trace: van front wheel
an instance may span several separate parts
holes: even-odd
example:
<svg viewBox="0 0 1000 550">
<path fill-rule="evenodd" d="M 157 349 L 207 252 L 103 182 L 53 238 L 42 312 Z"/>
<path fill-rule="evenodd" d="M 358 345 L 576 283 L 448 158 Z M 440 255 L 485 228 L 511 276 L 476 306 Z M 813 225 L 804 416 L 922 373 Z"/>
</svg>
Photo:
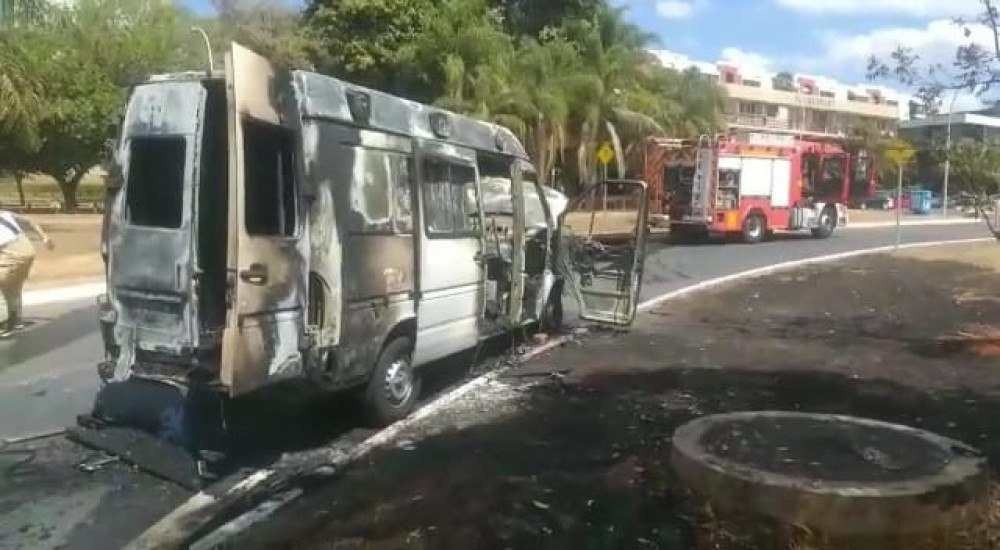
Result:
<svg viewBox="0 0 1000 550">
<path fill-rule="evenodd" d="M 404 418 L 412 412 L 420 395 L 421 379 L 412 364 L 412 343 L 408 337 L 400 337 L 393 340 L 382 350 L 369 382 L 366 394 L 366 410 L 373 423 L 382 426 L 388 425 Z"/>
</svg>

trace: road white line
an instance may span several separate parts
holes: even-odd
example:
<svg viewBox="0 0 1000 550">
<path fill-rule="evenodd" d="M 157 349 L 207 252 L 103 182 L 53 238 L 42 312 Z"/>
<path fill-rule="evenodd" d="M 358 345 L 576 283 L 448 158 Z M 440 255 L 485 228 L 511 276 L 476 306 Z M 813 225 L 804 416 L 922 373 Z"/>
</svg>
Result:
<svg viewBox="0 0 1000 550">
<path fill-rule="evenodd" d="M 46 289 L 30 290 L 23 293 L 22 302 L 24 306 L 35 306 L 87 299 L 92 299 L 105 292 L 106 287 L 104 282 L 93 282 L 84 284 Z"/>
<path fill-rule="evenodd" d="M 707 280 L 660 295 L 639 304 L 638 309 L 644 311 L 671 300 L 696 292 L 704 290 L 741 279 L 764 276 L 777 272 L 796 268 L 804 265 L 828 262 L 849 258 L 894 251 L 897 247 L 890 245 L 886 246 L 844 252 L 801 259 L 766 266 Z M 902 244 L 898 249 L 908 249 L 940 246 L 970 244 L 985 242 L 996 242 L 995 238 L 975 238 Z"/>
</svg>

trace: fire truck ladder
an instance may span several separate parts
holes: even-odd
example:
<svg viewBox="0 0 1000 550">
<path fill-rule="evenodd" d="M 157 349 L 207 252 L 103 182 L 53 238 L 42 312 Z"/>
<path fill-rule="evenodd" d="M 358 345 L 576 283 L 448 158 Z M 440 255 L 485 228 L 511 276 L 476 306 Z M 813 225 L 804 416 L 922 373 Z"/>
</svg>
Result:
<svg viewBox="0 0 1000 550">
<path fill-rule="evenodd" d="M 695 163 L 695 169 L 692 184 L 692 215 L 705 220 L 709 215 L 709 202 L 711 195 L 708 183 L 710 176 L 710 168 L 712 160 L 711 154 L 705 154 L 710 143 L 710 139 L 708 135 L 700 135 L 696 146 Z"/>
</svg>

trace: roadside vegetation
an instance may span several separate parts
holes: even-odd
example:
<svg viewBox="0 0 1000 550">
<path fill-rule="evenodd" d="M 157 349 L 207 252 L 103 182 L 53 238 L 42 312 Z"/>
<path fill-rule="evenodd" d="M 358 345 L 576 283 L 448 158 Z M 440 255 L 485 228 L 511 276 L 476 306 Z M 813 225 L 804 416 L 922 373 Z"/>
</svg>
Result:
<svg viewBox="0 0 1000 550">
<path fill-rule="evenodd" d="M 868 77 L 873 80 L 894 80 L 914 90 L 916 96 L 928 114 L 940 113 L 946 98 L 951 98 L 951 106 L 959 93 L 970 93 L 985 104 L 996 103 L 1000 79 L 1000 3 L 996 0 L 979 0 L 980 12 L 973 18 L 954 18 L 954 24 L 962 30 L 968 42 L 957 47 L 950 64 L 933 63 L 921 58 L 912 47 L 902 44 L 886 59 L 871 56 L 868 66 Z M 973 206 L 986 221 L 992 233 L 1000 240 L 1000 232 L 985 211 L 994 209 L 1000 188 L 1000 143 L 992 140 L 973 140 L 965 139 L 954 142 L 949 150 L 944 143 L 936 144 L 930 154 L 942 163 L 950 158 L 958 190 L 967 194 L 974 202 Z M 992 38 L 986 45 L 975 41 L 985 35 Z"/>
<path fill-rule="evenodd" d="M 190 27 L 202 27 L 209 36 L 218 61 L 231 41 L 239 41 L 287 67 L 311 69 L 510 127 L 524 141 L 545 182 L 559 184 L 568 192 L 596 178 L 595 150 L 603 141 L 614 143 L 626 158 L 641 151 L 640 142 L 652 133 L 691 137 L 721 129 L 722 91 L 697 73 L 665 69 L 645 51 L 655 39 L 624 20 L 622 11 L 605 0 L 557 0 L 543 3 L 524 0 L 312 0 L 299 12 L 236 0 L 216 0 L 214 17 L 198 17 L 170 3 L 141 0 L 82 0 L 68 4 L 21 0 L 1 0 L 5 4 L 0 41 L 0 171 L 20 183 L 27 174 L 43 174 L 55 180 L 66 210 L 77 206 L 83 176 L 100 163 L 112 141 L 128 87 L 152 73 L 207 67 L 207 57 L 202 40 Z M 625 158 L 611 172 L 625 173 Z"/>
</svg>

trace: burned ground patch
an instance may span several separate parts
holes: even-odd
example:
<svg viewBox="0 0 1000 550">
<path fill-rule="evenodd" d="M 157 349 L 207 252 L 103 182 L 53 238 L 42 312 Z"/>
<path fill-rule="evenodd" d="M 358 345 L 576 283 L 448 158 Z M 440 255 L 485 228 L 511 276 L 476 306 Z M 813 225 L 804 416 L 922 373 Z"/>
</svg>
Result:
<svg viewBox="0 0 1000 550">
<path fill-rule="evenodd" d="M 243 536 L 241 542 L 254 546 L 414 548 L 656 548 L 754 548 L 805 540 L 817 547 L 844 547 L 796 528 L 754 518 L 747 523 L 718 517 L 676 479 L 669 466 L 672 432 L 686 421 L 710 413 L 749 410 L 785 410 L 847 414 L 921 427 L 977 446 L 985 451 L 995 472 L 1000 465 L 1000 365 L 982 353 L 928 353 L 927 349 L 971 326 L 1000 326 L 1000 305 L 994 300 L 967 300 L 961 296 L 1000 296 L 1000 274 L 963 263 L 873 256 L 842 265 L 816 267 L 760 279 L 667 304 L 643 318 L 632 333 L 594 332 L 501 378 L 523 395 L 515 414 L 453 430 L 440 430 L 368 457 L 331 484 L 316 488 Z M 880 540 L 876 546 L 972 548 L 986 544 L 979 528 L 940 541 Z"/>
</svg>

